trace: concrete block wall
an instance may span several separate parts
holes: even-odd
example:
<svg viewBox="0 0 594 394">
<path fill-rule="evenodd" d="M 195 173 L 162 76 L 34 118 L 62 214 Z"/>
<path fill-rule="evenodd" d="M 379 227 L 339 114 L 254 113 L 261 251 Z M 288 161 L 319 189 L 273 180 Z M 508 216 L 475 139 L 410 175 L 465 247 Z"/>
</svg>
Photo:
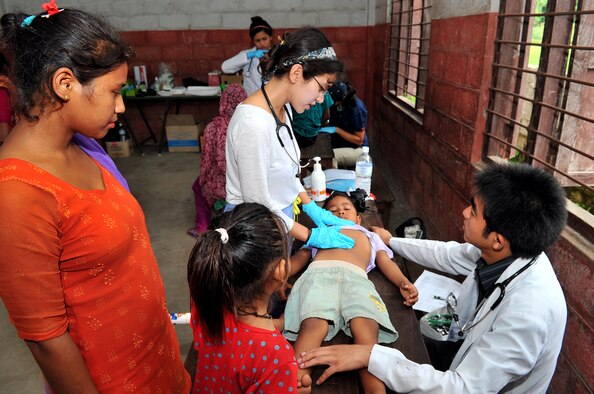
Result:
<svg viewBox="0 0 594 394">
<path fill-rule="evenodd" d="M 387 24 L 375 26 L 372 32 L 376 36 L 367 40 L 374 44 L 374 77 L 369 79 L 368 90 L 376 92 L 372 98 L 370 138 L 374 160 L 387 172 L 402 190 L 413 210 L 412 215 L 421 216 L 427 224 L 430 237 L 434 239 L 462 241 L 462 210 L 467 206 L 470 193 L 470 180 L 476 164 L 481 161 L 482 137 L 486 122 L 484 110 L 487 104 L 497 18 L 496 12 L 487 12 L 471 15 L 461 15 L 445 1 L 433 5 L 440 18 L 432 18 L 425 114 L 422 122 L 416 121 L 386 96 L 377 92 L 385 92 L 386 67 L 380 60 L 386 56 L 389 30 Z M 563 347 L 548 393 L 588 393 L 594 390 L 594 326 L 594 286 L 594 245 L 585 233 L 577 234 L 570 225 L 563 233 L 560 241 L 547 251 L 564 291 L 568 307 L 568 318 Z"/>
<path fill-rule="evenodd" d="M 305 25 L 322 26 L 364 26 L 368 24 L 369 10 L 375 10 L 375 0 L 327 0 L 323 1 L 309 0 L 258 0 L 243 2 L 228 0 L 178 0 L 172 1 L 150 0 L 57 0 L 58 7 L 75 8 L 103 15 L 123 31 L 210 29 L 247 29 L 251 16 L 260 15 L 274 27 L 297 28 Z M 4 0 L 2 4 L 5 12 L 40 13 L 43 0 Z"/>
</svg>

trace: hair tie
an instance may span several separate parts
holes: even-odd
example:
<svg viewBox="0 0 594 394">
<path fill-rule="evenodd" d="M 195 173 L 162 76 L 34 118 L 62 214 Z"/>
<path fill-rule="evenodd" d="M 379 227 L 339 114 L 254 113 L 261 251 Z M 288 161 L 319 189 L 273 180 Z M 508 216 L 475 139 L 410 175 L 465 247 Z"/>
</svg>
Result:
<svg viewBox="0 0 594 394">
<path fill-rule="evenodd" d="M 29 26 L 32 22 L 35 19 L 36 15 L 31 15 L 27 17 L 21 22 L 21 28 L 25 28 Z"/>
<path fill-rule="evenodd" d="M 279 42 L 279 46 L 281 46 L 285 45 L 286 42 L 280 35 L 277 37 Z"/>
<path fill-rule="evenodd" d="M 222 228 L 218 228 L 214 230 L 220 234 L 221 241 L 224 245 L 225 244 L 228 242 L 229 238 L 229 236 L 226 229 Z"/>
</svg>

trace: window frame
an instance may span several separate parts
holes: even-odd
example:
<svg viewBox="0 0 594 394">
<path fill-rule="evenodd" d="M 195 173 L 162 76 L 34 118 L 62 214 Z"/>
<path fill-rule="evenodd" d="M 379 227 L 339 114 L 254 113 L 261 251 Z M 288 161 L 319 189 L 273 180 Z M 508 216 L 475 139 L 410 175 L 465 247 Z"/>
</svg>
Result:
<svg viewBox="0 0 594 394">
<path fill-rule="evenodd" d="M 386 96 L 405 112 L 418 121 L 422 122 L 425 107 L 427 75 L 427 68 L 429 52 L 429 38 L 431 21 L 430 14 L 432 0 L 390 0 L 388 14 L 390 19 L 389 28 L 389 36 L 387 60 Z"/>
</svg>

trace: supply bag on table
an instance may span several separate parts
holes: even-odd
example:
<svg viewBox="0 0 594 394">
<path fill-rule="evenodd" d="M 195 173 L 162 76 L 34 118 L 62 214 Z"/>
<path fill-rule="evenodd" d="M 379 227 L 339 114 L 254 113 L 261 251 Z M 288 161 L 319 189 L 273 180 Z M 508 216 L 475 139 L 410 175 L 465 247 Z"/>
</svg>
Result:
<svg viewBox="0 0 594 394">
<path fill-rule="evenodd" d="M 446 306 L 444 306 L 426 314 L 420 319 L 420 330 L 423 335 L 429 338 L 439 341 L 446 341 L 448 338 L 449 330 L 453 321 L 452 316 L 448 311 Z"/>
</svg>

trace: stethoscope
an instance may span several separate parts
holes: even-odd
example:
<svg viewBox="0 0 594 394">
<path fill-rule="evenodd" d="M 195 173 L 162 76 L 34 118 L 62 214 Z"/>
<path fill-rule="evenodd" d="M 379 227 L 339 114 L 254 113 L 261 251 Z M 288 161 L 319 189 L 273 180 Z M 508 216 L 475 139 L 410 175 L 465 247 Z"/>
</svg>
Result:
<svg viewBox="0 0 594 394">
<path fill-rule="evenodd" d="M 468 331 L 483 321 L 502 301 L 505 295 L 505 292 L 507 285 L 536 262 L 536 256 L 529 262 L 504 281 L 499 283 L 494 284 L 492 288 L 486 293 L 483 299 L 476 308 L 473 314 L 473 319 L 489 297 L 493 294 L 496 289 L 499 289 L 500 293 L 497 299 L 490 307 L 489 311 L 478 320 L 469 326 L 472 320 L 467 321 L 459 330 L 458 335 L 462 337 Z M 451 315 L 458 326 L 459 326 L 458 314 L 454 313 Z"/>
<path fill-rule="evenodd" d="M 249 62 L 247 70 L 244 72 L 244 76 L 247 78 L 249 78 L 251 77 L 251 73 L 250 69 L 251 69 L 252 62 L 254 59 L 255 58 L 251 58 Z"/>
<path fill-rule="evenodd" d="M 276 135 L 279 142 L 281 146 L 291 160 L 297 167 L 297 174 L 295 175 L 298 179 L 300 176 L 300 172 L 301 168 L 305 168 L 309 165 L 309 161 L 303 166 L 301 166 L 297 159 L 299 156 L 294 141 L 293 143 L 294 137 L 291 128 L 289 125 L 281 121 L 277 115 L 267 94 L 263 83 L 261 89 L 263 93 L 265 99 L 269 107 L 276 124 Z M 290 154 L 282 140 L 280 132 L 282 128 L 285 128 L 291 140 L 291 144 L 293 148 L 295 154 L 295 158 Z M 285 105 L 284 106 L 285 114 L 292 124 L 292 119 Z"/>
</svg>

